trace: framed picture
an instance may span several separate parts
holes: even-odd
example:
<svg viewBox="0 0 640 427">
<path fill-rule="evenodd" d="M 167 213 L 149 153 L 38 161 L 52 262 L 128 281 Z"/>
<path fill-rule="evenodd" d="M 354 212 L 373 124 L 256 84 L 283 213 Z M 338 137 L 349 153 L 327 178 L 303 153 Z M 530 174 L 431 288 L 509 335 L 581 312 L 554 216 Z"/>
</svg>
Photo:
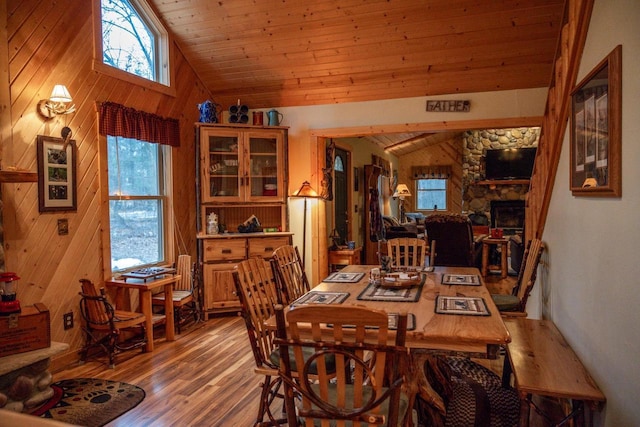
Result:
<svg viewBox="0 0 640 427">
<path fill-rule="evenodd" d="M 571 159 L 570 178 L 570 188 L 574 196 L 621 197 L 621 82 L 622 48 L 620 44 L 578 84 L 571 94 L 572 107 L 571 122 L 571 138 L 570 155 Z"/>
<path fill-rule="evenodd" d="M 65 146 L 64 139 L 38 135 L 37 140 L 38 188 L 39 212 L 64 211 L 77 211 L 76 148 L 75 141 L 71 140 Z"/>
</svg>

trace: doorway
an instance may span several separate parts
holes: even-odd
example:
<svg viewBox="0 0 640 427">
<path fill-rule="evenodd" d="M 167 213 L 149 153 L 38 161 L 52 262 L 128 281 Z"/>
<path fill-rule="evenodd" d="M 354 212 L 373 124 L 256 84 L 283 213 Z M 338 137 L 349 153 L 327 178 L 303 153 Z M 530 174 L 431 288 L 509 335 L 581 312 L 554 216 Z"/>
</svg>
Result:
<svg viewBox="0 0 640 427">
<path fill-rule="evenodd" d="M 349 208 L 349 174 L 351 161 L 349 152 L 336 146 L 334 154 L 333 170 L 334 178 L 334 196 L 335 196 L 333 213 L 334 221 L 334 226 L 340 236 L 340 244 L 345 244 L 347 241 L 352 240 L 351 235 Z"/>
</svg>

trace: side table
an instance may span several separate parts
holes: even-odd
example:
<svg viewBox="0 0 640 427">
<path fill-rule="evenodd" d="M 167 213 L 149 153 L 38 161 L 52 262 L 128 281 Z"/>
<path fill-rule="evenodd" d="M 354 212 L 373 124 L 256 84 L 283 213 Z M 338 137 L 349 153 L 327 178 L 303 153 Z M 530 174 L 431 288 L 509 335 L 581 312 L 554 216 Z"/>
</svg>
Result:
<svg viewBox="0 0 640 427">
<path fill-rule="evenodd" d="M 348 249 L 345 247 L 341 247 L 336 250 L 329 250 L 328 255 L 329 268 L 330 272 L 337 271 L 337 266 L 353 265 L 360 265 L 360 255 L 362 248 L 361 246 L 354 249 Z"/>
<path fill-rule="evenodd" d="M 482 240 L 483 247 L 482 252 L 482 274 L 485 278 L 490 270 L 497 269 L 501 270 L 501 277 L 506 279 L 508 272 L 507 258 L 508 244 L 508 238 L 495 238 L 487 237 Z M 489 265 L 489 253 L 491 245 L 499 246 L 501 253 L 501 265 L 498 266 L 494 265 Z"/>
</svg>

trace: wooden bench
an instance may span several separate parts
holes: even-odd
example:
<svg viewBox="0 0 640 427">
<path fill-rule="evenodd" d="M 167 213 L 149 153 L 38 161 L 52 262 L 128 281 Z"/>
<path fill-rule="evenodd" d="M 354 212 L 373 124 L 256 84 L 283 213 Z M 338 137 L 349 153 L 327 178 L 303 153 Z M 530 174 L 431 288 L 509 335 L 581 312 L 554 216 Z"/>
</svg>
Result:
<svg viewBox="0 0 640 427">
<path fill-rule="evenodd" d="M 574 418 L 577 425 L 592 425 L 592 410 L 599 410 L 606 399 L 579 359 L 553 323 L 548 320 L 536 320 L 524 318 L 504 318 L 505 323 L 511 335 L 511 341 L 507 347 L 503 373 L 503 386 L 508 387 L 511 382 L 511 373 L 514 377 L 514 384 L 520 399 L 520 426 L 528 426 L 531 405 L 542 415 L 547 416 L 532 402 L 532 395 L 544 396 L 569 400 L 571 407 L 570 413 L 557 425 L 562 425 Z M 588 416 L 585 416 L 585 402 L 589 407 Z"/>
</svg>

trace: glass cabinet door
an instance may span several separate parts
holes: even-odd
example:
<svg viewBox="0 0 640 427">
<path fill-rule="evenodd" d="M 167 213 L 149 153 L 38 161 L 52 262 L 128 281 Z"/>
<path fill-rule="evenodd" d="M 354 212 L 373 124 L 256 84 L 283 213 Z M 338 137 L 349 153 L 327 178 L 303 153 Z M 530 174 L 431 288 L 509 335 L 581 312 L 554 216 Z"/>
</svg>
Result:
<svg viewBox="0 0 640 427">
<path fill-rule="evenodd" d="M 240 179 L 242 172 L 242 166 L 239 155 L 240 151 L 240 141 L 237 133 L 231 133 L 227 135 L 221 134 L 206 133 L 203 138 L 205 146 L 204 176 L 202 192 L 204 201 L 216 201 L 237 199 L 241 197 L 240 190 Z"/>
<path fill-rule="evenodd" d="M 281 188 L 283 184 L 282 173 L 283 167 L 281 157 L 282 144 L 278 135 L 264 135 L 248 134 L 249 154 L 249 171 L 250 179 L 248 179 L 249 188 L 247 193 L 252 200 L 264 198 L 281 198 L 283 189 Z"/>
</svg>

